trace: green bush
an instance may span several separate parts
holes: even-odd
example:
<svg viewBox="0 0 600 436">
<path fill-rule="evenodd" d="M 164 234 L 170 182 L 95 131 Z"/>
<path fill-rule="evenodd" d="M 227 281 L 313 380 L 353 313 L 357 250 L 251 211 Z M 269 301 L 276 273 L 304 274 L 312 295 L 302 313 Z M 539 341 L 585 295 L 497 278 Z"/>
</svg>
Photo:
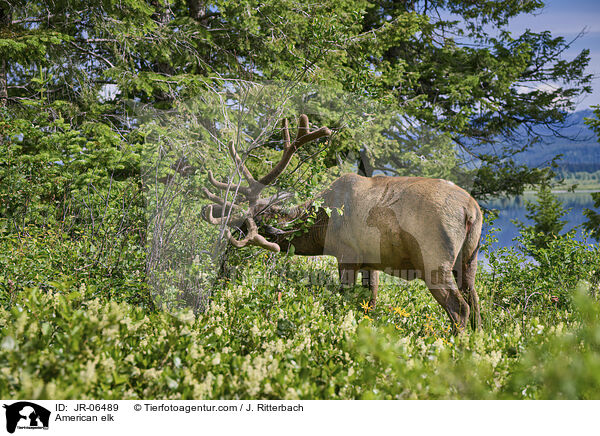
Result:
<svg viewBox="0 0 600 436">
<path fill-rule="evenodd" d="M 60 229 L 27 226 L 20 232 L 11 232 L 7 221 L 0 219 L 0 304 L 11 305 L 26 288 L 38 287 L 42 290 L 53 290 L 67 292 L 84 289 L 83 296 L 87 299 L 99 298 L 126 301 L 151 309 L 154 305 L 144 276 L 145 250 L 131 241 L 133 235 L 124 235 L 121 241 L 112 240 L 103 245 L 97 238 L 85 233 L 78 233 L 75 237 Z"/>
<path fill-rule="evenodd" d="M 489 324 L 483 332 L 452 336 L 443 313 L 422 284 L 388 281 L 382 286 L 378 308 L 372 311 L 366 303 L 365 290 L 359 287 L 343 295 L 315 284 L 297 282 L 284 286 L 279 281 L 249 282 L 238 276 L 245 286 L 232 282 L 215 289 L 207 312 L 195 316 L 192 311 L 150 312 L 130 303 L 91 299 L 84 288 L 75 291 L 31 288 L 15 295 L 6 309 L 0 310 L 0 396 L 12 398 L 189 398 L 205 399 L 266 398 L 366 398 L 597 398 L 597 348 L 599 303 L 587 297 L 574 297 L 573 313 L 548 304 L 546 318 L 526 315 L 521 323 L 519 308 L 513 305 L 513 314 L 490 303 L 491 292 L 478 283 Z M 309 260 L 294 261 L 291 268 L 304 269 Z M 590 291 L 580 285 L 580 293 Z"/>
<path fill-rule="evenodd" d="M 591 298 L 589 286 L 581 283 L 574 294 L 575 312 L 580 320 L 568 329 L 562 324 L 553 327 L 534 338 L 508 381 L 506 391 L 515 393 L 521 392 L 524 398 L 539 399 L 600 399 L 600 306 L 596 300 Z"/>
</svg>

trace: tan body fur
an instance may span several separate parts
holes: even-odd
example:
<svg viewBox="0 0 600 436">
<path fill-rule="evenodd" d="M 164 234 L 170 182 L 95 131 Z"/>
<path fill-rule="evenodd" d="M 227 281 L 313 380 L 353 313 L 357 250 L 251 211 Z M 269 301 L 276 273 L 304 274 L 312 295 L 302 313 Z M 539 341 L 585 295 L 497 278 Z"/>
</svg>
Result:
<svg viewBox="0 0 600 436">
<path fill-rule="evenodd" d="M 286 195 L 262 199 L 260 193 L 282 174 L 297 149 L 306 143 L 330 136 L 332 131 L 325 127 L 310 131 L 307 115 L 301 115 L 298 121 L 298 130 L 295 139 L 291 139 L 286 118 L 282 123 L 283 151 L 281 160 L 264 176 L 259 179 L 254 178 L 237 151 L 233 141 L 229 143 L 229 151 L 237 171 L 247 182 L 246 186 L 217 181 L 208 170 L 208 179 L 211 185 L 223 192 L 237 192 L 249 203 L 246 209 L 204 188 L 204 194 L 214 203 L 203 208 L 202 217 L 211 224 L 225 226 L 224 234 L 232 245 L 239 248 L 254 245 L 276 252 L 288 250 L 292 244 L 297 255 L 331 255 L 337 257 L 342 287 L 355 284 L 358 271 L 362 271 L 363 284 L 372 290 L 371 304 L 375 307 L 378 284 L 378 272 L 383 271 L 409 280 L 420 278 L 424 280 L 433 296 L 446 311 L 457 331 L 462 331 L 470 319 L 473 328 L 479 328 L 481 322 L 478 298 L 474 285 L 482 220 L 481 212 L 477 203 L 466 191 L 445 180 L 413 177 L 363 177 L 348 173 L 338 179 L 321 195 L 323 203 L 317 210 L 312 201 L 288 210 L 277 205 Z M 285 231 L 267 224 L 273 220 L 291 226 L 316 213 L 316 220 L 305 232 Z M 243 237 L 237 240 L 230 231 L 230 227 L 238 229 Z"/>
<path fill-rule="evenodd" d="M 477 252 L 481 231 L 482 217 L 478 204 L 468 193 L 451 182 L 445 180 L 411 177 L 363 177 L 348 173 L 336 180 L 322 195 L 325 206 L 333 210 L 329 218 L 321 208 L 316 224 L 307 232 L 288 241 L 281 237 L 273 238 L 283 249 L 291 243 L 298 255 L 333 255 L 338 261 L 342 285 L 353 285 L 358 271 L 362 271 L 363 284 L 370 287 L 373 294 L 371 304 L 375 306 L 379 270 L 408 280 L 422 278 L 435 298 L 447 312 L 456 328 L 462 331 L 469 318 L 476 329 L 480 324 L 478 298 L 473 284 L 477 265 Z M 298 217 L 298 209 L 293 214 Z"/>
</svg>

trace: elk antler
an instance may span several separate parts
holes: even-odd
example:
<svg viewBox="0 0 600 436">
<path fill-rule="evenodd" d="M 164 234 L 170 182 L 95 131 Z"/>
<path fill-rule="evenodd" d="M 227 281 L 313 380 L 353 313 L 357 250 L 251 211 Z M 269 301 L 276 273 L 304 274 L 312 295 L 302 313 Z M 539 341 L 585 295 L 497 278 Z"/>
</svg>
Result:
<svg viewBox="0 0 600 436">
<path fill-rule="evenodd" d="M 301 114 L 299 121 L 298 130 L 295 140 L 290 143 L 290 139 L 287 119 L 283 119 L 284 152 L 281 160 L 269 173 L 259 180 L 259 183 L 264 186 L 271 184 L 285 169 L 289 163 L 293 155 L 300 146 L 325 136 L 331 136 L 331 131 L 326 127 L 322 127 L 312 132 L 308 133 L 309 125 L 308 118 L 305 114 Z"/>
<path fill-rule="evenodd" d="M 331 130 L 324 126 L 310 133 L 308 117 L 304 114 L 299 117 L 297 137 L 291 142 L 287 118 L 283 120 L 282 131 L 284 142 L 282 159 L 272 168 L 270 172 L 258 180 L 254 178 L 238 154 L 233 142 L 229 142 L 229 152 L 238 170 L 249 185 L 243 187 L 241 183 L 235 185 L 218 181 L 214 177 L 211 171 L 208 171 L 208 180 L 217 189 L 228 192 L 238 192 L 244 196 L 249 205 L 242 218 L 237 218 L 228 223 L 228 218 L 232 211 L 241 212 L 241 207 L 214 194 L 206 188 L 203 189 L 205 196 L 216 204 L 204 207 L 202 217 L 210 223 L 217 225 L 226 224 L 230 226 L 237 227 L 245 223 L 247 228 L 247 235 L 239 241 L 233 237 L 229 229 L 226 229 L 226 235 L 231 244 L 238 248 L 248 245 L 256 245 L 275 252 L 279 252 L 280 248 L 278 244 L 268 241 L 258 233 L 258 228 L 253 218 L 261 213 L 276 200 L 285 196 L 278 196 L 272 197 L 273 201 L 260 200 L 260 194 L 266 187 L 274 182 L 286 168 L 297 149 L 307 143 L 331 135 Z M 217 218 L 212 215 L 216 205 L 221 211 L 221 216 Z"/>
</svg>

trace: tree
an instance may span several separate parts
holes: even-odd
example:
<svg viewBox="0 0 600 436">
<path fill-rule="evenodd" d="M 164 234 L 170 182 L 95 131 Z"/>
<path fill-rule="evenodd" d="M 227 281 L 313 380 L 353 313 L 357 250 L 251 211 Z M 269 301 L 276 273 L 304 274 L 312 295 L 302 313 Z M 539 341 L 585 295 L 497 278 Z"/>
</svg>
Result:
<svg viewBox="0 0 600 436">
<path fill-rule="evenodd" d="M 596 240 L 600 241 L 600 213 L 597 212 L 591 209 L 585 209 L 583 213 L 588 220 L 584 224 L 584 228 L 589 231 Z M 600 207 L 600 193 L 592 193 L 591 195 L 594 201 L 594 208 L 599 209 Z"/>
<path fill-rule="evenodd" d="M 548 247 L 550 241 L 558 236 L 563 229 L 568 220 L 561 219 L 568 214 L 569 210 L 562 207 L 562 202 L 555 197 L 552 193 L 551 188 L 548 184 L 542 184 L 537 192 L 537 203 L 526 201 L 526 208 L 528 212 L 526 218 L 533 221 L 533 225 L 526 225 L 516 220 L 513 221 L 520 229 L 522 234 L 526 234 L 530 235 L 536 248 L 540 249 Z"/>
<path fill-rule="evenodd" d="M 6 60 L 4 57 L 0 62 L 0 108 L 5 107 L 7 103 L 8 94 L 7 85 L 7 65 Z M 6 1 L 0 1 L 0 29 L 7 29 L 12 21 L 11 9 Z"/>
<path fill-rule="evenodd" d="M 219 80 L 233 78 L 254 81 L 313 82 L 320 87 L 367 97 L 380 103 L 389 116 L 366 117 L 378 133 L 359 143 L 339 135 L 334 152 L 345 154 L 352 152 L 363 171 L 378 168 L 403 171 L 394 161 L 403 161 L 415 129 L 423 129 L 452 141 L 458 161 L 475 169 L 473 192 L 478 198 L 522 192 L 524 186 L 550 178 L 550 173 L 518 165 L 515 158 L 521 150 L 534 144 L 540 126 L 557 130 L 579 95 L 589 91 L 591 76 L 584 73 L 590 57 L 586 49 L 569 61 L 562 56 L 571 43 L 548 32 L 511 35 L 506 28 L 512 17 L 539 12 L 544 3 L 540 2 L 437 0 L 409 1 L 364 0 L 299 4 L 290 0 L 246 0 L 206 2 L 195 0 L 160 0 L 23 2 L 15 0 L 1 3 L 9 6 L 10 25 L 3 31 L 0 50 L 7 72 L 7 100 L 13 109 L 38 97 L 41 82 L 48 102 L 63 102 L 60 108 L 53 107 L 53 116 L 64 118 L 77 127 L 93 119 L 123 136 L 132 130 L 126 100 L 166 108 L 173 107 L 173 102 L 219 88 Z M 98 102 L 98 93 L 106 94 L 109 88 L 121 92 L 105 102 Z M 336 127 L 336 119 L 314 119 L 318 123 Z M 556 83 L 556 88 L 539 87 L 541 83 Z M 336 164 L 333 152 L 328 164 Z"/>
<path fill-rule="evenodd" d="M 591 209 L 585 209 L 583 213 L 588 220 L 584 224 L 584 228 L 589 231 L 596 240 L 600 241 L 600 213 L 597 212 Z M 588 118 L 585 122 L 594 130 L 598 137 L 599 142 L 600 140 L 600 106 L 594 106 L 594 112 L 595 118 Z M 600 193 L 591 193 L 594 203 L 594 208 L 600 208 Z"/>
<path fill-rule="evenodd" d="M 500 193 L 518 195 L 527 184 L 534 184 L 550 177 L 550 173 L 532 170 L 516 163 L 513 157 L 521 150 L 535 143 L 539 126 L 546 126 L 557 131 L 569 109 L 573 108 L 573 96 L 589 91 L 590 76 L 584 73 L 590 54 L 584 50 L 570 62 L 560 58 L 562 52 L 570 45 L 563 38 L 551 36 L 550 32 L 535 33 L 528 31 L 516 37 L 507 32 L 508 20 L 521 13 L 534 13 L 544 6 L 542 2 L 483 1 L 474 3 L 461 1 L 420 1 L 402 2 L 378 1 L 368 4 L 362 30 L 377 32 L 411 14 L 424 20 L 417 24 L 419 31 L 405 38 L 379 38 L 375 52 L 365 47 L 362 51 L 380 74 L 375 82 L 379 89 L 398 101 L 403 108 L 405 117 L 442 132 L 448 132 L 464 154 L 478 170 L 473 194 L 480 198 Z M 567 85 L 544 90 L 538 86 L 542 82 L 563 82 Z M 382 154 L 382 164 L 389 164 L 390 157 Z M 391 150 L 387 154 L 400 153 L 404 150 Z M 490 147 L 494 142 L 500 142 L 501 147 Z"/>
</svg>

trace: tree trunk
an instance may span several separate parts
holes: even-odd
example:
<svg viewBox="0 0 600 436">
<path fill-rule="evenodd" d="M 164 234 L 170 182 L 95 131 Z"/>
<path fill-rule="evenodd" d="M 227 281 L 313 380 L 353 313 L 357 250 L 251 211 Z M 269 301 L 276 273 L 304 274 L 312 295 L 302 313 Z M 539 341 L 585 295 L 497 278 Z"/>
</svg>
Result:
<svg viewBox="0 0 600 436">
<path fill-rule="evenodd" d="M 8 98 L 8 93 L 7 72 L 8 68 L 7 63 L 4 57 L 0 62 L 0 108 L 7 106 Z M 11 9 L 9 3 L 3 0 L 0 0 L 0 34 L 4 33 L 8 30 L 11 23 L 12 17 Z"/>
<path fill-rule="evenodd" d="M 8 96 L 7 87 L 6 60 L 2 59 L 0 63 L 0 108 L 7 106 Z"/>
<path fill-rule="evenodd" d="M 358 174 L 364 176 L 368 177 L 372 177 L 374 171 L 372 163 L 369 155 L 369 151 L 366 147 L 360 150 L 360 156 L 358 166 Z"/>
<path fill-rule="evenodd" d="M 206 14 L 206 6 L 204 0 L 186 0 L 187 5 L 189 10 L 190 17 L 198 21 L 200 21 Z"/>
</svg>

